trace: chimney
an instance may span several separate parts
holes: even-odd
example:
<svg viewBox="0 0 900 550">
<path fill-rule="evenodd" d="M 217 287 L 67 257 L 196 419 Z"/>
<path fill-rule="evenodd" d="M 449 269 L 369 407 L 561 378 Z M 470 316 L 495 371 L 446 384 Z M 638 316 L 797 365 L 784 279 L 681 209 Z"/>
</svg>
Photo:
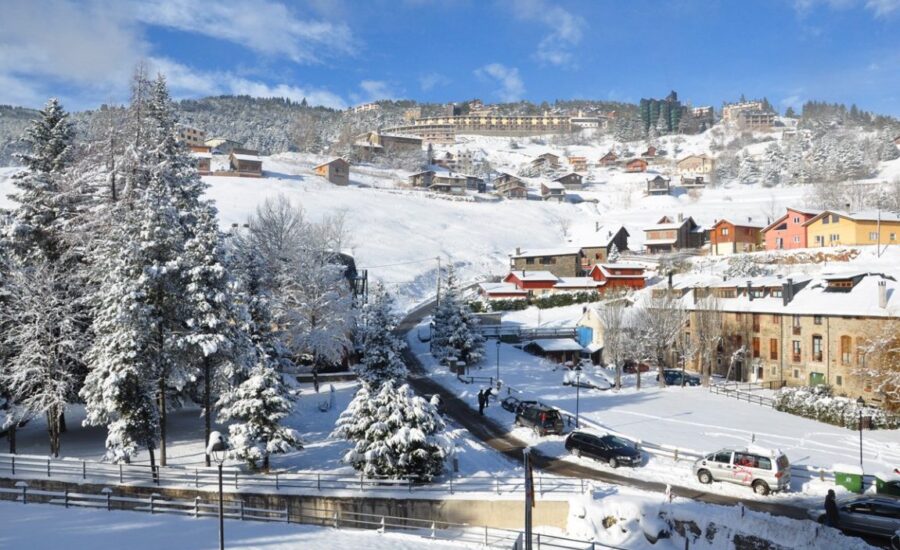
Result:
<svg viewBox="0 0 900 550">
<path fill-rule="evenodd" d="M 239 224 L 237 223 L 232 223 L 231 227 L 234 229 L 238 228 L 239 226 Z"/>
<path fill-rule="evenodd" d="M 752 284 L 750 280 L 746 281 L 747 294 L 749 301 L 753 301 L 752 286 Z"/>
<path fill-rule="evenodd" d="M 782 292 L 783 305 L 788 305 L 792 301 L 793 297 L 793 280 L 789 277 L 783 285 Z"/>
<path fill-rule="evenodd" d="M 601 227 L 600 221 L 595 221 L 595 231 L 599 231 L 599 230 Z"/>
<path fill-rule="evenodd" d="M 677 216 L 678 223 L 679 222 L 683 222 L 684 220 L 684 218 L 683 213 L 679 213 Z"/>
<path fill-rule="evenodd" d="M 881 309 L 885 309 L 887 306 L 887 294 L 886 281 L 882 280 L 878 282 L 878 304 Z"/>
<path fill-rule="evenodd" d="M 748 215 L 748 223 L 752 222 L 752 217 L 749 217 Z"/>
<path fill-rule="evenodd" d="M 520 247 L 516 247 L 516 254 L 517 256 L 521 254 L 521 251 Z"/>
<path fill-rule="evenodd" d="M 668 274 L 668 289 L 670 289 L 671 290 L 673 286 L 673 271 L 669 271 Z"/>
</svg>

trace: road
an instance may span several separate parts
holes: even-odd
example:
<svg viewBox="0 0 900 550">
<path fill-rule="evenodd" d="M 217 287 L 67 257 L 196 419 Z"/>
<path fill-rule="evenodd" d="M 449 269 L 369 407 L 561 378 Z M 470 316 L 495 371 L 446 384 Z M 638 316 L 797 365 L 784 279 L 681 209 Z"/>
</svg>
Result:
<svg viewBox="0 0 900 550">
<path fill-rule="evenodd" d="M 523 451 L 528 445 L 510 434 L 508 428 L 487 417 L 478 416 L 469 403 L 462 400 L 450 390 L 431 379 L 422 364 L 411 350 L 405 349 L 404 356 L 410 371 L 408 382 L 418 394 L 438 394 L 441 398 L 445 413 L 480 440 L 498 452 L 519 463 L 523 461 Z M 666 483 L 648 481 L 597 470 L 532 451 L 533 465 L 551 474 L 581 479 L 590 479 L 608 483 L 633 487 L 652 492 L 665 493 Z M 701 491 L 687 487 L 674 486 L 670 489 L 675 495 L 703 502 L 722 505 L 734 505 L 741 503 L 748 509 L 796 519 L 807 519 L 806 508 L 780 503 L 739 498 Z M 395 331 L 404 337 L 420 323 L 422 319 L 431 314 L 435 304 L 431 301 L 413 310 L 402 319 Z"/>
</svg>

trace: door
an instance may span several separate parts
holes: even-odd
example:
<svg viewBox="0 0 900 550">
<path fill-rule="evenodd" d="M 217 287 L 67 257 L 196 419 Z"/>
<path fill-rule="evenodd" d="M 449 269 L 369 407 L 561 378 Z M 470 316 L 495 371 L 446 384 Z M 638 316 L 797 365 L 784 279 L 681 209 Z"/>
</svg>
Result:
<svg viewBox="0 0 900 550">
<path fill-rule="evenodd" d="M 775 239 L 775 245 L 776 249 L 783 249 L 783 239 L 779 237 Z"/>
<path fill-rule="evenodd" d="M 825 375 L 822 373 L 814 372 L 809 374 L 810 382 L 811 386 L 821 385 L 825 384 Z"/>
<path fill-rule="evenodd" d="M 739 484 L 748 485 L 752 482 L 754 475 L 754 470 L 757 466 L 757 458 L 753 455 L 742 453 L 735 453 L 732 468 L 732 481 Z"/>
<path fill-rule="evenodd" d="M 710 471 L 714 479 L 719 480 L 731 480 L 731 472 L 732 468 L 731 463 L 732 455 L 732 451 L 721 451 L 713 455 L 711 462 L 709 460 Z"/>
</svg>

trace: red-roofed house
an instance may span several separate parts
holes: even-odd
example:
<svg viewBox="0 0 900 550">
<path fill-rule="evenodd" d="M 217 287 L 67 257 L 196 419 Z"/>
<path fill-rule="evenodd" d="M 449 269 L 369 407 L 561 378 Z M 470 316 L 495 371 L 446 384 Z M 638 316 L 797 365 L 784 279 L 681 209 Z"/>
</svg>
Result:
<svg viewBox="0 0 900 550">
<path fill-rule="evenodd" d="M 612 264 L 608 263 L 596 264 L 590 272 L 590 277 L 596 281 L 602 283 L 600 290 L 605 291 L 614 288 L 620 288 L 641 289 L 645 287 L 644 266 L 638 264 L 621 262 Z"/>
<path fill-rule="evenodd" d="M 614 152 L 610 151 L 598 160 L 598 164 L 601 166 L 609 166 L 615 164 L 618 160 L 618 156 Z"/>
<path fill-rule="evenodd" d="M 646 172 L 648 165 L 647 161 L 643 159 L 633 159 L 626 163 L 625 172 L 633 173 Z"/>
<path fill-rule="evenodd" d="M 807 233 L 805 223 L 822 211 L 793 208 L 787 208 L 786 213 L 762 230 L 766 250 L 794 249 L 807 247 Z"/>
</svg>

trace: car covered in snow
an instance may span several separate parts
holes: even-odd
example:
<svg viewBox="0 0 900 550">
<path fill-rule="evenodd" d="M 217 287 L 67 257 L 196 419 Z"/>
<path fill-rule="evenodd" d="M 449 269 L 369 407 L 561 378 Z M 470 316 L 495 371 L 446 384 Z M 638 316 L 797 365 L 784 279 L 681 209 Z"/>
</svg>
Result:
<svg viewBox="0 0 900 550">
<path fill-rule="evenodd" d="M 578 370 L 569 370 L 564 373 L 563 380 L 563 385 L 588 389 L 607 390 L 613 386 L 605 377 L 592 375 Z"/>
<path fill-rule="evenodd" d="M 515 426 L 528 427 L 533 429 L 538 435 L 543 436 L 549 434 L 562 434 L 564 430 L 564 423 L 561 414 L 555 409 L 538 404 L 526 406 L 516 413 Z"/>
<path fill-rule="evenodd" d="M 578 457 L 587 457 L 607 463 L 610 467 L 615 468 L 619 466 L 640 466 L 643 458 L 641 452 L 634 443 L 624 438 L 611 434 L 597 435 L 584 431 L 575 431 L 568 436 L 565 442 L 565 447 L 569 452 Z"/>
<path fill-rule="evenodd" d="M 666 385 L 671 386 L 679 386 L 683 385 L 690 386 L 698 386 L 701 384 L 701 380 L 699 376 L 676 369 L 664 369 L 663 374 Z M 656 380 L 659 381 L 659 375 L 657 374 Z"/>
<path fill-rule="evenodd" d="M 900 531 L 900 497 L 890 495 L 878 494 L 854 496 L 837 500 L 838 512 L 838 523 L 836 527 L 844 531 L 882 537 L 890 537 Z M 818 508 L 809 511 L 810 518 L 821 523 L 825 521 L 825 508 Z"/>
<path fill-rule="evenodd" d="M 693 466 L 693 472 L 700 482 L 706 484 L 716 481 L 725 481 L 752 487 L 756 494 L 765 495 L 772 491 L 790 490 L 790 464 L 788 458 L 781 451 L 751 447 L 749 448 L 726 448 L 698 459 Z"/>
</svg>

